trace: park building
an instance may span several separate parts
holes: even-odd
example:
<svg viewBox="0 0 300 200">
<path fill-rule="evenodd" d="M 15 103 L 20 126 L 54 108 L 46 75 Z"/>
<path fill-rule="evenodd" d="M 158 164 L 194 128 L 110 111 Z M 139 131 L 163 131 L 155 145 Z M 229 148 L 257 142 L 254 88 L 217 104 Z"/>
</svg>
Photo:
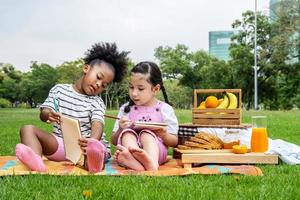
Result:
<svg viewBox="0 0 300 200">
<path fill-rule="evenodd" d="M 231 38 L 235 33 L 236 35 L 237 31 L 210 31 L 209 34 L 209 54 L 221 60 L 227 61 L 230 60 L 229 48 L 231 43 Z"/>
</svg>

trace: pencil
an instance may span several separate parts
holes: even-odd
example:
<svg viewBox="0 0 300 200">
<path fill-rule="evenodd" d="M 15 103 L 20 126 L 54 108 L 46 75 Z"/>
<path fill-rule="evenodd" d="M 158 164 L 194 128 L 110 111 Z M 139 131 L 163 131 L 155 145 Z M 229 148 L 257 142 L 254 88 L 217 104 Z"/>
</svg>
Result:
<svg viewBox="0 0 300 200">
<path fill-rule="evenodd" d="M 55 112 L 59 112 L 59 110 L 57 102 L 58 100 L 57 99 L 53 97 L 54 108 Z"/>
<path fill-rule="evenodd" d="M 120 118 L 118 117 L 113 116 L 109 115 L 104 115 L 105 117 L 113 119 L 120 120 Z"/>
</svg>

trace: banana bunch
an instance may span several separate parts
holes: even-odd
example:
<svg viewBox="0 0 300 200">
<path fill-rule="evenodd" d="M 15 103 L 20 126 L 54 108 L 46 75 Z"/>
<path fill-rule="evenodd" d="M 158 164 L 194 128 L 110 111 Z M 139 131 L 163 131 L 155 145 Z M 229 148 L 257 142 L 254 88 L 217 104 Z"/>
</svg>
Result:
<svg viewBox="0 0 300 200">
<path fill-rule="evenodd" d="M 224 94 L 223 101 L 215 108 L 220 109 L 234 109 L 238 107 L 238 100 L 236 95 L 232 93 L 228 92 L 227 92 Z"/>
</svg>

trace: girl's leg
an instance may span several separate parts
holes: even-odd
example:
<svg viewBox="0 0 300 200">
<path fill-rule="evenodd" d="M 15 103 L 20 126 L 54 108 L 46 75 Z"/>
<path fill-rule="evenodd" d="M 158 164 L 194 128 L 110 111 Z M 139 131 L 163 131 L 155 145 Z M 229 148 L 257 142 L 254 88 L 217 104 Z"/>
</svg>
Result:
<svg viewBox="0 0 300 200">
<path fill-rule="evenodd" d="M 139 148 L 138 143 L 137 135 L 134 134 L 136 133 L 129 132 L 125 132 L 120 135 L 120 137 L 119 142 L 117 146 L 117 151 L 115 152 L 115 156 L 114 156 L 117 162 L 127 167 L 128 168 L 139 171 L 144 171 L 145 169 L 141 163 L 135 159 L 128 149 L 130 147 Z"/>
<path fill-rule="evenodd" d="M 49 155 L 54 153 L 57 149 L 58 145 L 56 140 L 54 136 L 43 131 L 31 125 L 27 125 L 23 127 L 22 127 L 20 131 L 21 143 L 23 144 L 17 144 L 16 149 L 16 155 L 20 161 L 32 170 L 39 171 L 46 171 L 47 169 L 41 157 L 42 153 L 43 154 Z"/>
<path fill-rule="evenodd" d="M 147 132 L 142 132 L 141 134 L 140 141 L 143 147 L 143 149 L 139 148 L 131 148 L 129 149 L 132 154 L 134 157 L 136 159 L 144 166 L 146 170 L 157 170 L 159 166 L 158 159 L 159 161 L 159 148 L 157 143 L 157 139 L 154 136 Z"/>
<path fill-rule="evenodd" d="M 130 132 L 126 132 L 122 134 L 121 137 L 121 142 L 122 146 L 124 146 L 126 148 L 132 147 L 137 148 L 139 147 L 138 142 L 137 134 L 136 136 L 134 133 Z"/>
<path fill-rule="evenodd" d="M 45 155 L 51 155 L 56 152 L 58 147 L 58 143 L 56 139 L 53 135 L 46 132 L 33 126 L 34 125 L 24 125 L 20 130 L 21 143 L 31 148 L 34 152 L 40 156 Z"/>
</svg>

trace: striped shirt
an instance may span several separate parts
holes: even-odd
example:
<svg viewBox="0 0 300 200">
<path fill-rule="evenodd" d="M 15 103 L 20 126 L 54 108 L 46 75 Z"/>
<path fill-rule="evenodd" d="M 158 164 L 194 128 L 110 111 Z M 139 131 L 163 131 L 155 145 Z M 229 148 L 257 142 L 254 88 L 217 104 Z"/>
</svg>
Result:
<svg viewBox="0 0 300 200">
<path fill-rule="evenodd" d="M 50 108 L 55 111 L 54 104 L 54 100 L 55 98 L 58 105 L 58 111 L 62 114 L 79 120 L 80 124 L 81 133 L 82 137 L 87 138 L 91 136 L 91 125 L 93 120 L 100 121 L 104 126 L 104 115 L 106 107 L 101 97 L 97 96 L 90 96 L 78 93 L 73 88 L 72 84 L 56 84 L 50 91 L 46 100 L 41 106 L 41 108 Z M 53 127 L 53 133 L 60 137 L 62 137 L 61 129 L 59 124 L 55 123 Z M 108 141 L 105 138 L 105 133 L 103 132 L 101 140 L 108 145 Z"/>
</svg>

